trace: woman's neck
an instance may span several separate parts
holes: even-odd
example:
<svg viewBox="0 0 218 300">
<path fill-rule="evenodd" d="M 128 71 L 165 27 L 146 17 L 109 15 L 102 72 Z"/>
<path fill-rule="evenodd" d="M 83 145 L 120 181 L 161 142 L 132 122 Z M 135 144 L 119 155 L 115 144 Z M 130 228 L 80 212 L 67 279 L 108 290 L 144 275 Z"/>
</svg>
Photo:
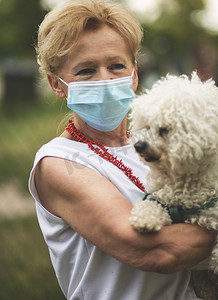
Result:
<svg viewBox="0 0 218 300">
<path fill-rule="evenodd" d="M 124 146 L 129 144 L 128 139 L 128 137 L 126 131 L 126 117 L 119 126 L 119 127 L 112 131 L 108 132 L 103 132 L 95 129 L 89 126 L 88 124 L 81 120 L 77 120 L 77 118 L 76 117 L 73 121 L 75 126 L 84 136 L 93 140 L 94 141 L 98 141 L 102 143 L 104 145 L 108 147 L 117 147 Z M 61 136 L 69 139 L 73 139 L 71 135 L 66 131 L 65 130 Z"/>
</svg>

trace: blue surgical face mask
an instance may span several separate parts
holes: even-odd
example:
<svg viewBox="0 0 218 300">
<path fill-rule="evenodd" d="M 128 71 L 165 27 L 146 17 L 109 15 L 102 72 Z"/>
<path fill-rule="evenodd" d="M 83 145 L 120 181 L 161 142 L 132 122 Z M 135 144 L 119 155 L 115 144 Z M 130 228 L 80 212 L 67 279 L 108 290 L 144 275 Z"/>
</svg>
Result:
<svg viewBox="0 0 218 300">
<path fill-rule="evenodd" d="M 90 126 L 101 131 L 111 131 L 118 127 L 130 109 L 130 104 L 135 97 L 135 93 L 132 89 L 132 76 L 124 77 L 110 80 L 92 81 L 71 82 L 68 84 L 60 78 L 59 79 L 68 86 L 67 106 L 76 113 Z"/>
</svg>

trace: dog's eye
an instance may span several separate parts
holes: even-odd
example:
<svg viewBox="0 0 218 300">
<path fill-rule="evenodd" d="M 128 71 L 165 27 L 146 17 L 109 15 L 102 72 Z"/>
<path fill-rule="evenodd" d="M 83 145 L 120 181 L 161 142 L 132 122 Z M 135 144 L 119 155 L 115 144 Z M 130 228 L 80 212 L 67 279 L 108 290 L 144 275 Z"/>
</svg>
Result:
<svg viewBox="0 0 218 300">
<path fill-rule="evenodd" d="M 168 133 L 169 132 L 167 128 L 162 127 L 160 128 L 159 129 L 159 135 L 162 137 L 166 136 Z"/>
</svg>

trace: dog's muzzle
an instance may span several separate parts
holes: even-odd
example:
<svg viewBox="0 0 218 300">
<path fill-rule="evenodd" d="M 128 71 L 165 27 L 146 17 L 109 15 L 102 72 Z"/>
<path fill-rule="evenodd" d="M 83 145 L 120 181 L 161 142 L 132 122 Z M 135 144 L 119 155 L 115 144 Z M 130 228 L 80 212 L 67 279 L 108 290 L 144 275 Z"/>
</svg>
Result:
<svg viewBox="0 0 218 300">
<path fill-rule="evenodd" d="M 149 145 L 147 142 L 143 141 L 139 141 L 134 144 L 135 151 L 139 153 L 141 157 L 142 157 L 148 162 L 154 162 L 159 160 L 160 159 L 160 155 L 156 153 L 155 152 Z"/>
</svg>

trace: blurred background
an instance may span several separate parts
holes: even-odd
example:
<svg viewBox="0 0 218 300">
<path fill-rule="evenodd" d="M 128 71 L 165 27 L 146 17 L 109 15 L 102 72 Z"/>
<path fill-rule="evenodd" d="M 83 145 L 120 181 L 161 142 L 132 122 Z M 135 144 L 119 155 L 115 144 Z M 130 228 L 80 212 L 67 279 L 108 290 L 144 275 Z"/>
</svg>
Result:
<svg viewBox="0 0 218 300">
<path fill-rule="evenodd" d="M 46 13 L 54 6 L 65 1 L 58 0 L 0 0 L 0 224 L 0 300 L 23 299 L 39 300 L 44 299 L 49 300 L 64 299 L 56 281 L 47 250 L 38 226 L 34 210 L 34 204 L 29 195 L 27 185 L 29 173 L 33 163 L 34 155 L 41 145 L 45 143 L 62 131 L 64 125 L 58 126 L 68 112 L 65 101 L 55 98 L 51 93 L 46 83 L 40 79 L 34 51 L 38 27 Z M 155 81 L 168 73 L 179 74 L 185 73 L 189 75 L 194 69 L 204 81 L 212 77 L 218 84 L 218 0 L 122 0 L 121 2 L 135 14 L 144 28 L 144 38 L 138 61 L 139 76 L 140 82 L 139 91 L 150 88 Z"/>
</svg>

